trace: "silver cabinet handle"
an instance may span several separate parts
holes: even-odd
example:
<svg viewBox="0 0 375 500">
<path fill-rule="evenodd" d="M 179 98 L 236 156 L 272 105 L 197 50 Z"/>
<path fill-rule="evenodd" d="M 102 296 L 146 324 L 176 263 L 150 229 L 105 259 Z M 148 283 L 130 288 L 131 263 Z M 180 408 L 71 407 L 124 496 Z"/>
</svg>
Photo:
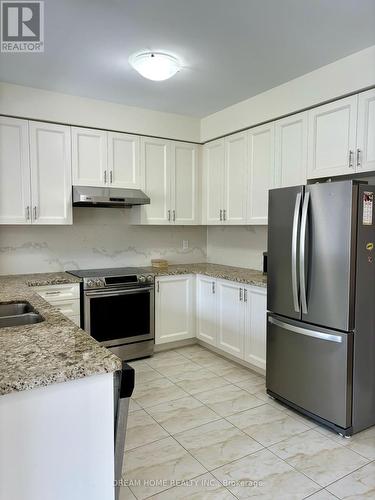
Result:
<svg viewBox="0 0 375 500">
<path fill-rule="evenodd" d="M 34 206 L 33 211 L 34 216 L 34 220 L 37 220 L 37 206 Z"/>
<path fill-rule="evenodd" d="M 215 294 L 215 282 L 212 282 L 212 293 Z"/>
<path fill-rule="evenodd" d="M 47 290 L 46 295 L 57 295 L 61 294 L 61 291 L 48 291 Z"/>
<path fill-rule="evenodd" d="M 353 162 L 354 153 L 353 150 L 349 150 L 349 168 L 353 168 L 354 165 Z"/>
<path fill-rule="evenodd" d="M 110 184 L 114 183 L 113 182 L 113 173 L 111 169 L 110 171 Z"/>
<path fill-rule="evenodd" d="M 292 259 L 291 266 L 292 284 L 293 302 L 295 312 L 300 312 L 300 306 L 298 296 L 297 271 L 297 256 L 298 234 L 298 226 L 300 213 L 301 197 L 301 193 L 298 193 L 296 197 L 294 213 L 293 221 L 292 240 L 292 246 L 291 259 Z"/>
<path fill-rule="evenodd" d="M 301 297 L 302 313 L 306 315 L 308 311 L 307 302 L 306 279 L 306 272 L 305 267 L 306 261 L 305 248 L 306 242 L 307 222 L 308 210 L 310 197 L 310 193 L 306 192 L 303 204 L 301 220 L 300 241 L 300 283 Z"/>
<path fill-rule="evenodd" d="M 248 293 L 247 289 L 244 289 L 244 302 L 247 303 L 247 293 Z"/>
<path fill-rule="evenodd" d="M 224 220 L 223 219 L 223 212 L 221 208 L 220 210 L 220 221 Z"/>
<path fill-rule="evenodd" d="M 338 335 L 329 334 L 318 330 L 310 330 L 292 325 L 278 320 L 270 316 L 268 318 L 268 322 L 286 330 L 294 333 L 298 333 L 307 336 L 320 339 L 338 343 L 342 343 L 342 337 Z"/>
<path fill-rule="evenodd" d="M 107 181 L 107 170 L 104 170 L 104 182 L 106 185 Z"/>
<path fill-rule="evenodd" d="M 30 220 L 30 206 L 27 206 L 26 209 L 26 220 Z"/>
<path fill-rule="evenodd" d="M 358 148 L 357 151 L 357 157 L 356 161 L 357 167 L 361 167 L 361 149 Z"/>
<path fill-rule="evenodd" d="M 241 287 L 239 290 L 239 300 L 242 301 L 243 293 L 243 291 Z"/>
<path fill-rule="evenodd" d="M 159 294 L 160 290 L 160 283 L 161 282 L 157 281 L 157 291 Z"/>
<path fill-rule="evenodd" d="M 170 223 L 171 219 L 171 210 L 168 210 L 168 220 Z"/>
<path fill-rule="evenodd" d="M 226 221 L 226 209 L 224 209 L 223 212 L 223 220 Z"/>
<path fill-rule="evenodd" d="M 176 212 L 177 211 L 173 210 L 173 222 L 175 222 L 176 218 Z"/>
</svg>

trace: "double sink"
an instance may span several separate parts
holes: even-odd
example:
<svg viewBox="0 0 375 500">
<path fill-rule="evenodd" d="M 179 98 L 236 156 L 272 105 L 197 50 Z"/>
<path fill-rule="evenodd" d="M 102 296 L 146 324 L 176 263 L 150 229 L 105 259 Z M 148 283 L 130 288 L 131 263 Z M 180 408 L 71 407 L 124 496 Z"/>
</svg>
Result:
<svg viewBox="0 0 375 500">
<path fill-rule="evenodd" d="M 25 325 L 38 323 L 44 321 L 44 319 L 32 306 L 29 302 L 23 301 L 24 302 L 4 303 L 0 303 L 0 328 L 11 327 L 15 327 Z"/>
</svg>

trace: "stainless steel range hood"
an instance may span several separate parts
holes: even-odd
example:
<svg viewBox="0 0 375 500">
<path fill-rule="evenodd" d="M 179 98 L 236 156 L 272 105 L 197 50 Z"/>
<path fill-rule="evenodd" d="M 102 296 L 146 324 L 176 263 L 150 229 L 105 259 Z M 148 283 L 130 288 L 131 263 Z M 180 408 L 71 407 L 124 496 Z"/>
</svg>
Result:
<svg viewBox="0 0 375 500">
<path fill-rule="evenodd" d="M 107 188 L 79 186 L 73 186 L 73 206 L 82 207 L 106 207 L 129 208 L 135 205 L 142 205 L 150 203 L 150 198 L 142 191 L 138 189 Z"/>
</svg>

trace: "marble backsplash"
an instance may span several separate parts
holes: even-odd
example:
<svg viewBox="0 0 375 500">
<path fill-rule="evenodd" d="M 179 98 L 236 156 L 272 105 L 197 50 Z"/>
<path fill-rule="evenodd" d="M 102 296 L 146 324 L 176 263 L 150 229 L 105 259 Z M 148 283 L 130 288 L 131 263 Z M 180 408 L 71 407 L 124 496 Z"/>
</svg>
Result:
<svg viewBox="0 0 375 500">
<path fill-rule="evenodd" d="M 173 263 L 194 263 L 206 261 L 207 236 L 207 228 L 203 226 L 137 226 L 129 225 L 129 214 L 128 210 L 112 209 L 74 208 L 74 224 L 70 226 L 0 226 L 0 275 L 9 274 L 52 272 L 70 269 L 150 265 L 151 258 L 164 258 Z M 182 240 L 189 240 L 189 248 L 185 250 L 182 247 Z"/>
</svg>

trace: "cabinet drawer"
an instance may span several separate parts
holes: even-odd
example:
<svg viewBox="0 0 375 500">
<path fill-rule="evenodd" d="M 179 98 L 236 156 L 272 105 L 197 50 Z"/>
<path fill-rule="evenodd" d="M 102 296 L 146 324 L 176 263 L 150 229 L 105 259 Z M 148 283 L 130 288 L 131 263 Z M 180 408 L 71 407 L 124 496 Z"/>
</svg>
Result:
<svg viewBox="0 0 375 500">
<path fill-rule="evenodd" d="M 79 287 L 79 283 L 73 283 L 75 284 L 70 284 L 54 285 L 37 287 L 36 292 L 43 298 L 47 301 L 52 303 L 52 302 L 71 299 L 79 299 L 80 293 Z"/>
<path fill-rule="evenodd" d="M 56 309 L 66 316 L 76 316 L 80 314 L 80 304 L 79 300 L 75 299 L 74 300 L 57 302 L 52 304 Z"/>
</svg>

